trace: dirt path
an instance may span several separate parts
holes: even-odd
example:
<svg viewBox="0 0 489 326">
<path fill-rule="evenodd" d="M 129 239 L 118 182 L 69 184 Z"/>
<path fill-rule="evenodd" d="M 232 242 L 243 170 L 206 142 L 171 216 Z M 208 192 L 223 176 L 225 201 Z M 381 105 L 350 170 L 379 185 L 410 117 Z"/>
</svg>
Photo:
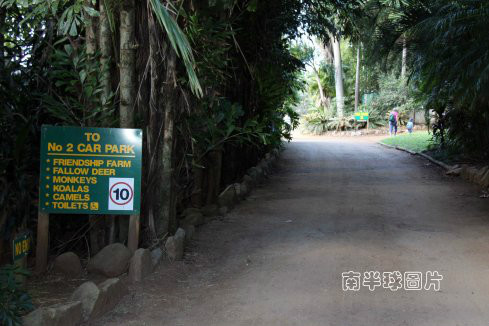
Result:
<svg viewBox="0 0 489 326">
<path fill-rule="evenodd" d="M 200 228 L 183 262 L 162 266 L 144 283 L 133 288 L 133 293 L 111 314 L 97 322 L 96 326 L 165 326 L 223 326 L 246 325 L 281 326 L 384 326 L 411 325 L 416 326 L 489 325 L 489 200 L 479 198 L 479 189 L 456 178 L 446 177 L 442 171 L 423 160 L 405 153 L 384 148 L 367 140 L 358 142 L 358 138 L 301 138 L 288 145 L 281 158 L 279 170 L 265 185 L 223 219 Z M 440 292 L 378 289 L 372 292 L 363 286 L 359 292 L 342 292 L 341 273 L 351 271 L 437 271 L 444 276 Z"/>
</svg>

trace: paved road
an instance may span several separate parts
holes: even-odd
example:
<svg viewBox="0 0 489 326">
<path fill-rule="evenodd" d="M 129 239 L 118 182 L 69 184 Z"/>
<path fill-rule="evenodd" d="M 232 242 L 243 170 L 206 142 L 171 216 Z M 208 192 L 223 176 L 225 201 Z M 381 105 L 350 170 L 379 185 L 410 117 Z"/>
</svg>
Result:
<svg viewBox="0 0 489 326">
<path fill-rule="evenodd" d="M 282 156 L 279 169 L 271 179 L 225 218 L 200 228 L 183 262 L 163 266 L 144 283 L 133 288 L 133 292 L 115 312 L 96 324 L 109 326 L 147 325 L 222 326 L 247 325 L 280 326 L 407 326 L 453 326 L 457 325 L 480 326 L 489 324 L 489 200 L 479 198 L 479 189 L 458 179 L 445 176 L 441 170 L 422 159 L 363 140 L 359 143 L 357 138 L 303 138 L 289 144 Z M 439 292 L 378 289 L 372 292 L 363 286 L 359 292 L 343 292 L 341 274 L 350 270 L 359 272 L 370 271 L 438 271 L 444 278 Z"/>
</svg>

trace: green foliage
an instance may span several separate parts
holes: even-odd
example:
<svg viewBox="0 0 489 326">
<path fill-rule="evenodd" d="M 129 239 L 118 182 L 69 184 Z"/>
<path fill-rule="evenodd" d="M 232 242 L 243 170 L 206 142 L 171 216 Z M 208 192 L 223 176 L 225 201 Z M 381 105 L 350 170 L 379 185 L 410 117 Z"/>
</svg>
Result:
<svg viewBox="0 0 489 326">
<path fill-rule="evenodd" d="M 178 57 L 181 57 L 185 66 L 191 90 L 198 97 L 202 97 L 203 94 L 201 86 L 193 65 L 195 60 L 193 56 L 192 49 L 186 36 L 178 24 L 173 18 L 168 11 L 168 8 L 163 5 L 160 0 L 149 0 L 152 9 L 159 22 L 164 29 L 169 40 Z M 167 5 L 171 6 L 170 1 Z"/>
<path fill-rule="evenodd" d="M 355 128 L 356 127 L 355 120 L 353 115 L 341 117 L 335 117 L 334 114 L 337 110 L 333 104 L 330 108 L 326 108 L 319 106 L 309 110 L 308 114 L 304 115 L 302 121 L 302 125 L 305 132 L 311 134 L 320 135 L 325 133 L 328 131 L 343 131 Z"/>
<path fill-rule="evenodd" d="M 266 140 L 265 145 L 273 144 L 275 147 L 280 146 L 282 137 L 291 140 L 291 130 L 296 127 L 298 123 L 298 116 L 293 109 L 294 105 L 299 101 L 298 93 L 302 88 L 302 83 L 298 80 L 296 72 L 287 73 L 275 67 L 270 66 L 262 69 L 257 77 L 257 93 L 259 96 L 259 105 L 262 109 L 262 113 L 258 118 L 261 124 L 267 128 L 269 136 Z M 285 122 L 285 117 L 290 118 L 290 123 Z"/>
<path fill-rule="evenodd" d="M 46 48 L 42 38 L 34 32 L 40 22 L 35 17 L 27 18 L 28 8 L 14 3 L 1 2 L 0 10 L 0 71 L 0 143 L 0 242 L 9 239 L 16 229 L 27 225 L 34 220 L 37 213 L 35 206 L 35 200 L 37 192 L 38 154 L 38 128 L 40 121 L 39 99 L 35 96 L 36 92 L 42 92 L 45 88 L 45 84 L 40 78 L 41 68 L 46 62 L 44 55 Z"/>
<path fill-rule="evenodd" d="M 230 79 L 230 75 L 229 66 L 231 62 L 230 53 L 235 35 L 232 28 L 231 22 L 206 15 L 194 13 L 188 17 L 188 23 L 185 30 L 195 52 L 196 70 L 200 77 L 205 96 L 213 96 L 212 92 L 221 87 Z"/>
<path fill-rule="evenodd" d="M 16 228 L 26 224 L 30 217 L 33 217 L 36 211 L 32 206 L 33 200 L 37 192 L 36 185 L 37 182 L 36 171 L 32 166 L 31 160 L 27 160 L 26 157 L 34 157 L 37 153 L 32 144 L 32 140 L 36 134 L 36 129 L 34 125 L 38 117 L 34 114 L 30 116 L 23 115 L 27 112 L 16 112 L 9 107 L 5 107 L 4 110 L 0 110 L 0 132 L 2 135 L 0 142 L 0 206 L 2 209 L 0 212 L 0 242 L 9 238 Z"/>
<path fill-rule="evenodd" d="M 17 6 L 25 9 L 29 9 L 26 14 L 22 23 L 34 18 L 39 19 L 51 18 L 57 20 L 57 31 L 58 35 L 74 37 L 77 37 L 87 24 L 89 24 L 90 17 L 98 17 L 100 13 L 92 7 L 87 6 L 85 0 L 76 0 L 72 1 L 64 0 L 52 0 L 48 1 L 42 0 L 23 1 L 15 0 L 0 0 L 0 6 L 4 6 L 8 7 Z M 92 5 L 95 6 L 96 1 L 92 0 Z"/>
<path fill-rule="evenodd" d="M 410 83 L 418 86 L 423 95 L 425 109 L 430 110 L 438 115 L 437 130 L 436 135 L 439 141 L 452 147 L 456 147 L 462 152 L 489 158 L 489 118 L 486 112 L 489 105 L 489 98 L 485 91 L 489 86 L 489 49 L 485 45 L 489 40 L 489 36 L 485 31 L 489 14 L 489 3 L 485 1 L 468 0 L 423 2 L 412 0 L 407 0 L 394 6 L 390 4 L 381 4 L 372 11 L 375 22 L 371 30 L 374 37 L 370 46 L 369 57 L 374 60 L 398 59 L 401 53 L 399 40 L 404 38 L 408 46 L 408 62 L 411 73 Z"/>
<path fill-rule="evenodd" d="M 199 162 L 208 153 L 213 150 L 222 148 L 225 144 L 232 144 L 236 145 L 249 144 L 258 146 L 267 143 L 267 135 L 263 130 L 263 126 L 260 126 L 256 120 L 248 119 L 240 127 L 240 120 L 244 117 L 244 112 L 240 104 L 230 102 L 224 99 L 220 99 L 211 106 L 206 106 L 204 112 L 200 115 L 192 116 L 190 120 L 190 126 L 193 131 L 192 138 L 195 144 L 199 149 L 200 157 L 196 157 L 194 161 Z"/>
<path fill-rule="evenodd" d="M 328 130 L 333 130 L 337 131 L 342 130 L 346 130 L 350 129 L 354 127 L 354 116 L 350 116 L 346 117 L 335 117 L 330 119 L 327 125 Z"/>
<path fill-rule="evenodd" d="M 306 115 L 303 116 L 302 123 L 304 130 L 308 133 L 319 135 L 323 134 L 329 130 L 328 127 L 329 120 L 331 119 L 333 114 L 331 110 L 322 106 L 318 106 L 311 109 L 309 111 Z"/>
<path fill-rule="evenodd" d="M 47 79 L 54 81 L 53 85 L 49 88 L 48 93 L 43 96 L 44 106 L 49 113 L 55 118 L 68 125 L 91 126 L 106 126 L 115 125 L 117 121 L 113 118 L 114 112 L 114 107 L 112 103 L 113 95 L 106 99 L 102 99 L 103 85 L 104 79 L 108 77 L 108 67 L 101 66 L 98 53 L 93 56 L 87 55 L 83 47 L 78 49 L 73 48 L 70 44 L 66 44 L 62 49 L 54 51 L 52 55 L 52 66 L 47 75 Z"/>
<path fill-rule="evenodd" d="M 29 275 L 29 272 L 18 267 L 10 265 L 7 265 L 0 268 L 0 325 L 11 326 L 22 325 L 21 316 L 34 308 L 32 304 L 30 296 L 22 288 L 22 284 L 18 281 L 18 277 L 24 277 Z"/>
<path fill-rule="evenodd" d="M 379 83 L 380 90 L 378 95 L 374 97 L 371 103 L 364 109 L 372 115 L 371 120 L 374 124 L 385 125 L 389 114 L 393 109 L 397 109 L 399 113 L 399 120 L 400 124 L 407 124 L 408 116 L 413 110 L 417 110 L 421 107 L 416 99 L 417 95 L 412 85 L 408 85 L 406 81 L 401 78 L 397 78 L 395 74 L 386 74 L 381 77 Z"/>
</svg>

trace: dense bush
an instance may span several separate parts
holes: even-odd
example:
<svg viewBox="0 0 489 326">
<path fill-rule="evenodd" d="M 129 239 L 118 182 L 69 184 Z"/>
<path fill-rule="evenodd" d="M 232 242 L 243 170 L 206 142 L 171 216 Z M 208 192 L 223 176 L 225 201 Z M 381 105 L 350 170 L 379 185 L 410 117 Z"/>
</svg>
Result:
<svg viewBox="0 0 489 326">
<path fill-rule="evenodd" d="M 379 81 L 379 91 L 378 95 L 374 97 L 370 104 L 365 106 L 363 109 L 369 112 L 372 124 L 377 125 L 385 125 L 392 110 L 397 109 L 399 113 L 399 121 L 401 125 L 407 123 L 409 114 L 420 109 L 420 106 L 416 97 L 416 95 L 412 85 L 408 85 L 406 80 L 402 79 L 391 73 L 382 76 Z"/>
<path fill-rule="evenodd" d="M 15 266 L 7 265 L 0 268 L 0 324 L 6 326 L 12 326 L 21 325 L 21 316 L 27 312 L 33 309 L 33 307 L 30 296 L 22 288 L 22 284 L 17 278 L 29 275 L 28 272 Z"/>
<path fill-rule="evenodd" d="M 489 14 L 489 1 L 463 0 L 448 1 L 442 0 L 426 1 L 407 0 L 394 5 L 385 2 L 371 11 L 372 24 L 369 32 L 371 36 L 369 43 L 369 59 L 391 64 L 399 61 L 403 42 L 407 47 L 410 85 L 417 85 L 421 94 L 424 108 L 437 116 L 435 135 L 439 141 L 462 153 L 489 158 L 489 114 L 489 98 L 486 91 L 489 86 L 489 49 L 486 45 L 489 41 L 489 35 L 486 31 Z"/>
</svg>

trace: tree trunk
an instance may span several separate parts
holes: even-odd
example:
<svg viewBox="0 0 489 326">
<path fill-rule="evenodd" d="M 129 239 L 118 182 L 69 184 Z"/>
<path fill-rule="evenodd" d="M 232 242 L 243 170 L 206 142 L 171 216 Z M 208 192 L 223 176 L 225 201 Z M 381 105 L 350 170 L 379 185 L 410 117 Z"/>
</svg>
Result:
<svg viewBox="0 0 489 326">
<path fill-rule="evenodd" d="M 86 53 L 88 57 L 88 60 L 91 60 L 95 53 L 97 49 L 97 43 L 95 25 L 94 19 L 89 17 L 87 20 L 88 22 L 85 27 L 86 49 Z M 101 245 L 99 239 L 101 226 L 99 217 L 96 215 L 89 215 L 90 233 L 90 240 L 91 254 L 93 255 L 97 253 L 101 249 Z M 85 0 L 85 5 L 89 7 L 93 8 L 91 0 Z M 94 108 L 87 108 L 89 111 Z M 90 120 L 88 123 L 91 124 Z"/>
<path fill-rule="evenodd" d="M 357 52 L 356 74 L 355 87 L 355 112 L 359 111 L 358 110 L 359 102 L 359 94 L 360 74 L 360 45 L 358 45 Z"/>
<path fill-rule="evenodd" d="M 215 204 L 217 201 L 220 189 L 221 176 L 222 164 L 223 150 L 221 148 L 210 151 L 207 155 L 208 159 L 207 170 L 207 194 L 206 205 Z"/>
<path fill-rule="evenodd" d="M 407 38 L 403 37 L 403 42 L 402 59 L 401 76 L 403 79 L 406 75 L 407 65 L 407 44 L 406 39 Z"/>
<path fill-rule="evenodd" d="M 155 18 L 149 6 L 148 7 L 148 28 L 149 50 L 150 77 L 149 112 L 149 128 L 147 137 L 148 141 L 149 153 L 151 153 L 151 162 L 149 166 L 151 176 L 162 172 L 162 161 L 156 157 L 158 146 L 162 146 L 161 141 L 163 133 L 164 118 L 160 108 L 160 99 L 161 80 L 162 54 L 160 50 L 159 43 L 161 39 L 161 35 L 159 27 L 155 22 Z M 151 202 L 149 206 L 148 223 L 150 237 L 156 239 L 158 235 L 157 228 L 157 224 L 155 220 L 155 216 L 159 216 L 159 207 L 158 203 L 160 198 L 157 194 L 158 190 L 157 187 L 161 186 L 159 183 L 149 182 L 149 186 L 152 190 L 148 195 Z"/>
<path fill-rule="evenodd" d="M 135 37 L 135 9 L 134 0 L 123 0 L 120 16 L 121 23 L 120 24 L 120 124 L 121 128 L 130 128 L 134 126 L 134 112 L 136 88 L 135 77 L 136 56 Z"/>
<path fill-rule="evenodd" d="M 100 29 L 99 44 L 101 55 L 101 64 L 102 68 L 107 73 L 104 77 L 103 83 L 102 96 L 102 103 L 106 103 L 110 95 L 111 91 L 111 86 L 110 61 L 112 49 L 111 34 L 109 22 L 107 14 L 107 8 L 105 7 L 106 1 L 104 0 L 100 0 L 99 6 L 100 18 Z"/>
<path fill-rule="evenodd" d="M 157 228 L 158 236 L 169 232 L 170 221 L 174 215 L 173 198 L 173 163 L 174 123 L 174 119 L 173 106 L 175 102 L 168 99 L 165 104 L 164 132 L 163 143 L 161 147 L 161 157 L 163 168 L 161 180 L 161 216 L 158 221 Z M 175 69 L 175 58 L 169 60 L 174 62 L 168 66 L 167 69 Z M 174 57 L 174 53 L 170 56 Z"/>
<path fill-rule="evenodd" d="M 135 33 L 135 5 L 134 0 L 123 0 L 120 12 L 120 128 L 130 128 L 134 127 L 134 111 L 136 96 L 136 56 Z M 126 217 L 118 218 L 119 224 L 119 240 L 124 243 L 128 236 L 129 222 Z M 135 216 L 131 216 L 130 220 L 136 220 Z"/>
<path fill-rule="evenodd" d="M 324 90 L 321 83 L 319 72 L 314 66 L 313 69 L 318 87 L 319 91 L 320 99 L 321 106 L 325 109 L 327 109 L 328 105 L 328 101 L 324 93 Z"/>
<path fill-rule="evenodd" d="M 342 63 L 340 45 L 340 36 L 335 36 L 337 37 L 331 36 L 331 40 L 333 47 L 334 60 L 335 72 L 335 81 L 336 95 L 337 113 L 337 117 L 342 118 L 344 113 L 344 95 L 343 80 Z"/>
<path fill-rule="evenodd" d="M 333 63 L 334 57 L 331 47 L 331 43 L 326 44 L 322 40 L 319 45 L 321 51 L 323 55 L 324 60 L 329 64 Z"/>
<path fill-rule="evenodd" d="M 204 174 L 204 169 L 201 167 L 203 163 L 201 157 L 201 152 L 196 145 L 194 152 L 194 156 L 192 169 L 193 175 L 193 185 L 191 197 L 191 203 L 192 207 L 196 207 L 199 208 L 203 206 L 203 196 Z"/>
<path fill-rule="evenodd" d="M 96 39 L 96 33 L 95 26 L 96 26 L 93 18 L 89 17 L 88 22 L 89 23 L 85 26 L 86 48 L 86 53 L 90 56 L 92 56 L 96 51 L 97 46 Z M 93 8 L 92 1 L 90 0 L 85 0 L 85 6 L 87 6 Z"/>
<path fill-rule="evenodd" d="M 107 105 L 111 92 L 112 79 L 110 72 L 110 61 L 112 49 L 110 25 L 107 14 L 106 1 L 104 0 L 100 0 L 99 5 L 99 11 L 100 15 L 99 20 L 100 21 L 99 28 L 99 48 L 101 53 L 100 64 L 101 62 L 101 67 L 105 73 L 102 82 L 103 86 L 101 96 L 101 101 L 102 105 Z M 105 217 L 108 227 L 107 242 L 110 244 L 114 243 L 116 239 L 116 225 L 114 215 L 110 215 Z"/>
<path fill-rule="evenodd" d="M 4 73 L 5 63 L 4 51 L 4 47 L 5 37 L 3 33 L 0 33 L 0 72 L 3 77 Z M 6 18 L 5 12 L 5 8 L 0 6 L 0 26 L 5 26 L 5 16 Z"/>
</svg>

